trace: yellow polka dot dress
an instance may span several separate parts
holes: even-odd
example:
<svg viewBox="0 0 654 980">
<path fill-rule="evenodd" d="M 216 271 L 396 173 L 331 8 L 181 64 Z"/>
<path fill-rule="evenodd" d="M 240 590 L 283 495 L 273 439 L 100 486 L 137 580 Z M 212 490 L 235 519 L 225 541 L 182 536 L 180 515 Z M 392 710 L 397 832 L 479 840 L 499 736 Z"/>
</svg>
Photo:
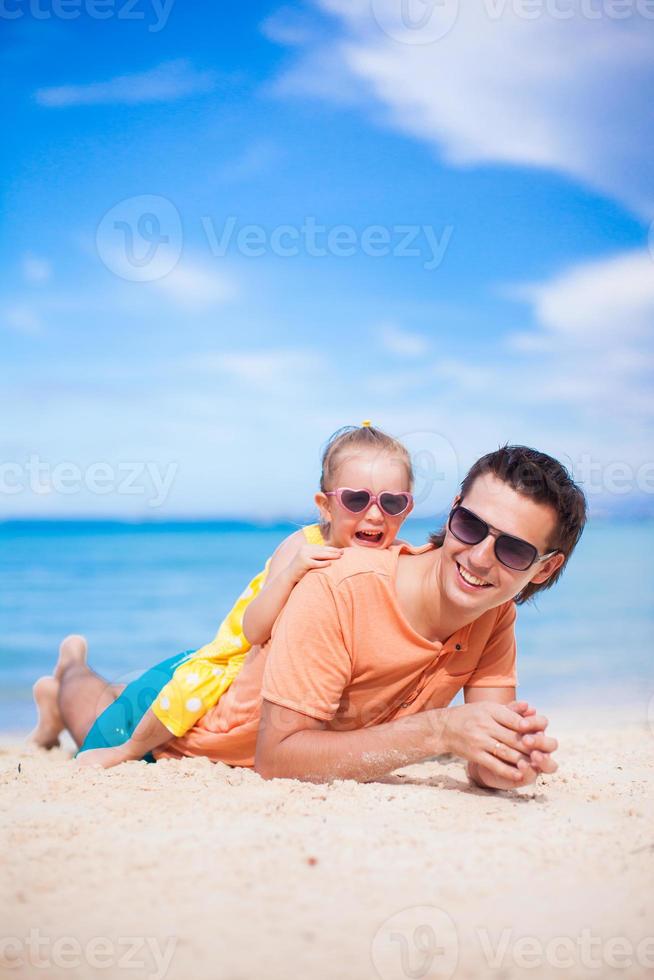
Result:
<svg viewBox="0 0 654 980">
<path fill-rule="evenodd" d="M 175 737 L 185 734 L 211 708 L 215 705 L 240 671 L 250 646 L 243 632 L 243 617 L 248 606 L 261 591 L 265 583 L 270 563 L 269 558 L 263 570 L 252 579 L 221 624 L 215 638 L 195 652 L 175 670 L 171 680 L 165 685 L 152 705 L 153 713 Z M 319 524 L 313 524 L 302 528 L 307 544 L 323 545 L 324 541 Z"/>
</svg>

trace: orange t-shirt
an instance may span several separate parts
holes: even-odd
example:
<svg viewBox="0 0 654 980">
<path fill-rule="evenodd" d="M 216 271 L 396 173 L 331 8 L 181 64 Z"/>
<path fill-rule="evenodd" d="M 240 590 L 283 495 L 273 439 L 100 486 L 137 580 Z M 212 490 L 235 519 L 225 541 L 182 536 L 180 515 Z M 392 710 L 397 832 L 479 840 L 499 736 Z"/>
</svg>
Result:
<svg viewBox="0 0 654 980">
<path fill-rule="evenodd" d="M 250 652 L 239 675 L 220 700 L 185 736 L 171 740 L 156 757 L 204 756 L 233 765 L 253 766 L 262 698 L 326 722 L 327 729 L 337 731 L 365 728 L 428 709 L 447 706 L 462 687 L 516 687 L 515 605 L 512 600 L 484 613 L 477 620 L 453 633 L 444 643 L 426 640 L 411 627 L 399 605 L 394 585 L 400 553 L 418 554 L 433 548 L 430 544 L 417 549 L 403 544 L 386 550 L 348 548 L 340 559 L 324 569 L 311 571 L 297 584 L 276 623 L 271 642 Z"/>
</svg>

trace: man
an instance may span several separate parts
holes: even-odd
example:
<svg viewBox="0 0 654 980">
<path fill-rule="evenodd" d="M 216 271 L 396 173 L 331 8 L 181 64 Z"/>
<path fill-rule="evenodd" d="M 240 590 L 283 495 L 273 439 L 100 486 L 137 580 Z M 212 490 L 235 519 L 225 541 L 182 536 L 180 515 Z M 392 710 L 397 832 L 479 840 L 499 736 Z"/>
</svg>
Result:
<svg viewBox="0 0 654 980">
<path fill-rule="evenodd" d="M 156 752 L 157 757 L 204 756 L 234 765 L 253 766 L 263 776 L 325 781 L 336 778 L 374 779 L 392 770 L 447 751 L 467 759 L 471 779 L 482 787 L 506 789 L 530 784 L 540 772 L 554 773 L 556 740 L 546 735 L 547 719 L 516 698 L 515 606 L 558 579 L 582 532 L 586 514 L 584 496 L 559 462 L 530 448 L 515 446 L 502 448 L 476 462 L 464 480 L 445 529 L 420 550 L 401 545 L 384 552 L 350 548 L 337 563 L 307 574 L 294 590 L 267 646 L 253 649 L 233 685 L 191 731 Z M 71 653 L 59 669 L 61 719 L 80 743 L 95 713 L 89 709 L 93 698 L 107 697 L 106 685 L 81 662 L 81 658 Z M 466 704 L 447 707 L 462 687 Z M 372 502 L 366 518 L 372 525 L 379 517 Z"/>
<path fill-rule="evenodd" d="M 263 706 L 255 766 L 265 776 L 372 779 L 393 769 L 448 750 L 469 760 L 470 777 L 481 786 L 504 789 L 533 782 L 539 772 L 553 772 L 556 741 L 544 734 L 548 722 L 515 700 L 515 606 L 558 578 L 586 523 L 584 496 L 557 461 L 524 447 L 506 447 L 477 462 L 464 481 L 445 531 L 432 537 L 431 547 L 365 555 L 354 554 L 299 585 L 278 624 L 263 681 Z M 446 707 L 463 686 L 466 706 Z M 349 725 L 344 705 L 351 711 L 354 703 L 362 714 Z"/>
</svg>

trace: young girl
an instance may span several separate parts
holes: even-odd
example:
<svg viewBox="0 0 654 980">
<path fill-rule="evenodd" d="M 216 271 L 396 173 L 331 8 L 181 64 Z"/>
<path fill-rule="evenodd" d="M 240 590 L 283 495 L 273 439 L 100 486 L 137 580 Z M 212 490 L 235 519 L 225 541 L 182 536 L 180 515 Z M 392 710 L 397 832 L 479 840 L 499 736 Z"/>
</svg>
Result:
<svg viewBox="0 0 654 980">
<path fill-rule="evenodd" d="M 302 528 L 283 541 L 258 575 L 250 583 L 222 623 L 214 640 L 200 649 L 169 658 L 129 685 L 99 716 L 81 745 L 79 764 L 109 767 L 124 761 L 145 758 L 153 762 L 151 751 L 189 730 L 222 696 L 239 672 L 250 647 L 265 643 L 294 586 L 308 571 L 339 559 L 345 547 L 387 548 L 395 541 L 399 528 L 412 509 L 412 466 L 406 447 L 366 421 L 359 427 L 346 427 L 330 438 L 323 454 L 320 490 L 314 498 L 322 521 Z M 33 738 L 41 745 L 52 744 L 60 732 L 53 732 L 53 712 L 46 710 L 35 689 L 42 718 Z M 85 658 L 85 644 L 81 651 L 79 638 L 64 642 L 55 680 L 69 659 Z M 43 694 L 53 695 L 53 678 L 44 679 Z"/>
</svg>

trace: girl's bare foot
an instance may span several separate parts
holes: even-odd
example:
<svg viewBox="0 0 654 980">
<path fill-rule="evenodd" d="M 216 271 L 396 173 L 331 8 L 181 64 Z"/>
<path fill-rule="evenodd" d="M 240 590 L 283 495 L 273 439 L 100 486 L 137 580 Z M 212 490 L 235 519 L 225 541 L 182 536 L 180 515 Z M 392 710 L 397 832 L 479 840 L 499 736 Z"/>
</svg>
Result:
<svg viewBox="0 0 654 980">
<path fill-rule="evenodd" d="M 51 676 L 44 676 L 35 683 L 32 690 L 38 713 L 38 721 L 36 727 L 29 736 L 29 740 L 39 746 L 48 749 L 59 746 L 59 736 L 65 727 L 58 706 L 59 681 Z"/>
<path fill-rule="evenodd" d="M 60 683 L 64 672 L 71 665 L 76 664 L 81 666 L 86 664 L 87 658 L 88 648 L 86 640 L 82 635 L 72 634 L 64 638 L 60 645 L 59 652 L 59 657 L 54 670 L 54 678 Z"/>
<path fill-rule="evenodd" d="M 123 746 L 93 749 L 79 753 L 75 761 L 80 766 L 87 767 L 98 767 L 109 768 L 129 760 L 129 757 L 125 754 Z"/>
</svg>

